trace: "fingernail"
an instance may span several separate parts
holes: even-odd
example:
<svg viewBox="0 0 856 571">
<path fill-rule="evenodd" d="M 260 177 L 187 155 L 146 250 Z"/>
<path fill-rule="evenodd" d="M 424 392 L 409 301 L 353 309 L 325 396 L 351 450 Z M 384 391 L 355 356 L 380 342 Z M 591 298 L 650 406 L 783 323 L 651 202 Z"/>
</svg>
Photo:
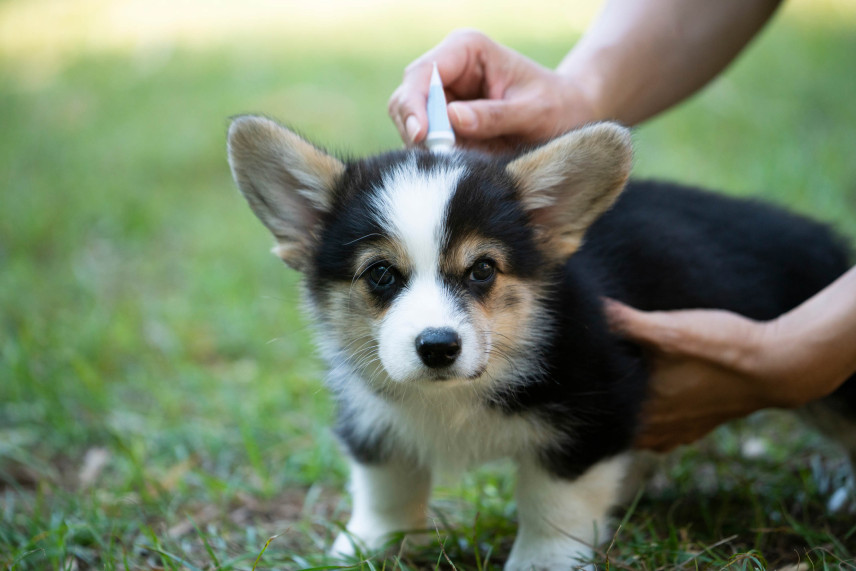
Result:
<svg viewBox="0 0 856 571">
<path fill-rule="evenodd" d="M 421 127 L 418 120 L 415 115 L 411 115 L 406 118 L 405 124 L 405 128 L 407 137 L 410 143 L 415 143 L 417 135 L 420 133 Z"/>
<path fill-rule="evenodd" d="M 469 106 L 455 103 L 448 104 L 449 115 L 454 127 L 462 128 L 470 131 L 476 127 L 477 119 L 476 115 Z"/>
</svg>

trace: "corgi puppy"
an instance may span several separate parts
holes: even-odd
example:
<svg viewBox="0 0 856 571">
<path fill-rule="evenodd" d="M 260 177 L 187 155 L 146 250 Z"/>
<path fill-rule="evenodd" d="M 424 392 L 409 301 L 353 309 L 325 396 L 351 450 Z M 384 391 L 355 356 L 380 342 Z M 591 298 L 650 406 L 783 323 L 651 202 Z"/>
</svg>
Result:
<svg viewBox="0 0 856 571">
<path fill-rule="evenodd" d="M 631 140 L 627 129 L 610 123 L 589 125 L 522 154 L 501 158 L 463 150 L 441 155 L 413 148 L 355 161 L 338 160 L 270 119 L 244 115 L 234 120 L 228 134 L 229 161 L 235 181 L 255 214 L 275 237 L 274 253 L 303 276 L 306 306 L 314 321 L 319 349 L 329 366 L 327 383 L 339 408 L 335 430 L 350 458 L 353 511 L 346 531 L 335 540 L 333 553 L 353 554 L 355 542 L 369 549 L 381 548 L 391 532 L 424 528 L 433 473 L 510 457 L 516 464 L 519 529 L 505 570 L 564 569 L 590 558 L 596 541 L 608 538 L 607 517 L 632 473 L 631 448 L 649 376 L 642 350 L 609 331 L 601 303 L 608 296 L 642 309 L 723 308 L 758 319 L 772 319 L 811 296 L 849 268 L 846 250 L 826 227 L 769 206 L 660 183 L 627 183 L 631 167 Z M 856 383 L 850 382 L 814 412 L 856 453 Z"/>
</svg>

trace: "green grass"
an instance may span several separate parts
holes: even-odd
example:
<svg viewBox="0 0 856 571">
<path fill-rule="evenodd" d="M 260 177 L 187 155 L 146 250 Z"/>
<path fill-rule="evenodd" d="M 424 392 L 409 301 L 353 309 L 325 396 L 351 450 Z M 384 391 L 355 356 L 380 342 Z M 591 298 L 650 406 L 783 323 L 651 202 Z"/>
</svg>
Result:
<svg viewBox="0 0 856 571">
<path fill-rule="evenodd" d="M 399 146 L 384 106 L 406 63 L 440 39 L 451 26 L 440 18 L 403 20 L 406 9 L 375 6 L 353 26 L 312 13 L 282 34 L 208 36 L 205 42 L 168 41 L 132 48 L 69 41 L 52 46 L 58 4 L 38 0 L 40 32 L 16 27 L 15 10 L 31 6 L 22 0 L 6 0 L 0 11 L 0 236 L 0 563 L 3 569 L 293 569 L 332 565 L 322 554 L 347 517 L 346 469 L 329 429 L 331 412 L 307 325 L 298 312 L 297 277 L 268 254 L 269 237 L 241 201 L 229 177 L 223 145 L 228 116 L 257 111 L 279 118 L 334 150 L 359 155 Z M 856 237 L 856 102 L 854 10 L 835 3 L 789 8 L 731 70 L 695 100 L 636 131 L 637 175 L 683 181 L 773 200 L 832 223 L 851 238 Z M 842 456 L 786 419 L 767 415 L 718 432 L 698 446 L 672 456 L 624 521 L 597 561 L 601 569 L 756 568 L 808 560 L 812 569 L 854 568 L 856 537 L 853 512 L 826 513 L 825 503 L 848 477 Z M 398 559 L 366 561 L 362 569 L 494 568 L 502 563 L 514 535 L 513 483 L 506 466 L 478 471 L 440 489 L 432 509 L 438 529 L 426 532 L 428 545 Z M 530 21 L 512 11 L 481 16 L 472 4 L 452 23 L 476 25 L 548 66 L 557 63 L 576 34 L 574 26 L 544 19 L 544 10 L 566 10 L 562 3 L 534 3 Z M 760 458 L 745 458 L 743 441 L 757 434 L 766 447 Z M 15 49 L 15 35 L 36 34 L 47 48 Z M 81 1 L 81 23 L 107 5 Z"/>
</svg>

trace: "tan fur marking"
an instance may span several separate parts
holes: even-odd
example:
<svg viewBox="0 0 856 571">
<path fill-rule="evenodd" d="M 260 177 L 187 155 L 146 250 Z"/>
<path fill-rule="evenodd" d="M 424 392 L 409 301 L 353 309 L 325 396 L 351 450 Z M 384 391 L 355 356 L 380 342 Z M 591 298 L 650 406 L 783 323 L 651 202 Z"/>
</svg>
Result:
<svg viewBox="0 0 856 571">
<path fill-rule="evenodd" d="M 533 314 L 537 313 L 534 308 L 536 297 L 531 284 L 524 283 L 519 279 L 513 276 L 499 275 L 487 303 L 486 311 L 493 339 L 493 352 L 500 353 L 507 352 L 507 348 L 513 340 L 522 339 L 528 339 L 539 336 L 532 329 L 535 325 L 532 321 Z M 516 297 L 516 302 L 512 305 L 507 304 L 506 299 L 510 296 Z"/>
<path fill-rule="evenodd" d="M 410 265 L 406 250 L 401 243 L 394 240 L 385 240 L 383 241 L 366 247 L 358 252 L 355 259 L 357 265 L 355 269 L 364 269 L 366 264 L 371 263 L 373 259 L 377 261 L 386 260 L 403 274 L 409 273 Z"/>
<path fill-rule="evenodd" d="M 459 240 L 451 249 L 444 251 L 441 263 L 441 270 L 448 275 L 464 275 L 477 260 L 486 257 L 493 259 L 497 265 L 497 269 L 502 271 L 508 266 L 507 259 L 506 246 L 498 242 L 489 241 L 477 235 L 472 235 Z"/>
</svg>

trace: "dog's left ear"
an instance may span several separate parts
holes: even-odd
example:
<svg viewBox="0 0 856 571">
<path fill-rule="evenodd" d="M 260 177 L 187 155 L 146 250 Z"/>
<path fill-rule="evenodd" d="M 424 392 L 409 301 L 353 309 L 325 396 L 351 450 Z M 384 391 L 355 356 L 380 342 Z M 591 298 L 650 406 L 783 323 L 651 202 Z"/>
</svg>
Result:
<svg viewBox="0 0 856 571">
<path fill-rule="evenodd" d="M 570 132 L 512 161 L 506 168 L 518 185 L 524 207 L 529 210 L 534 222 L 544 234 L 548 251 L 558 259 L 567 258 L 580 247 L 585 232 L 592 223 L 615 202 L 628 179 L 632 162 L 631 140 L 629 130 L 614 123 L 598 123 Z"/>
</svg>

